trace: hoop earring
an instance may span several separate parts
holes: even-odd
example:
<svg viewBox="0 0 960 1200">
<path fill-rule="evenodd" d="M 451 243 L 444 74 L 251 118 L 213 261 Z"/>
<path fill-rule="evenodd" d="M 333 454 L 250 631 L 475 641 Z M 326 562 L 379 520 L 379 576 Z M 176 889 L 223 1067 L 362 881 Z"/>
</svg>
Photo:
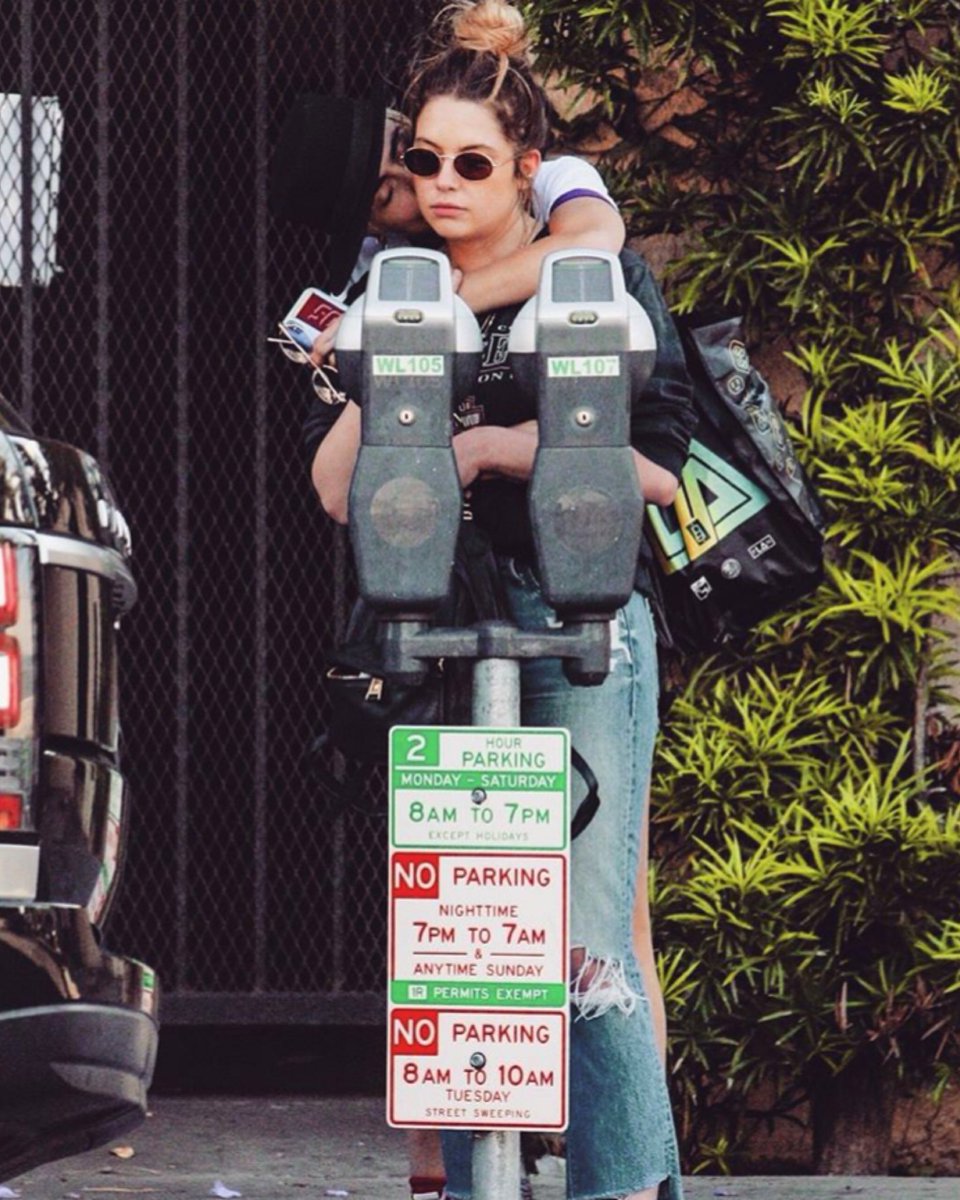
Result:
<svg viewBox="0 0 960 1200">
<path fill-rule="evenodd" d="M 534 215 L 533 190 L 532 179 L 521 172 L 522 185 L 520 189 L 520 198 L 521 206 L 524 212 L 531 216 Z"/>
</svg>

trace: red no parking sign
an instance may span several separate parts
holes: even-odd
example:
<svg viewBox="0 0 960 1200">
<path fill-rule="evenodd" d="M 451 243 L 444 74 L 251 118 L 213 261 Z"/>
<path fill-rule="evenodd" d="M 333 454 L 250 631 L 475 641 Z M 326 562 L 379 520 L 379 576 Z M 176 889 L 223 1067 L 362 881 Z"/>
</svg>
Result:
<svg viewBox="0 0 960 1200">
<path fill-rule="evenodd" d="M 567 862 L 565 854 L 440 854 L 396 852 L 391 859 L 390 947 L 390 999 L 395 1003 L 434 1005 L 466 1004 L 511 1007 L 563 1007 L 566 1002 L 565 963 L 567 895 Z"/>
<path fill-rule="evenodd" d="M 450 1127 L 560 1130 L 566 1127 L 567 1083 L 567 1016 L 566 1012 L 481 1009 L 394 1008 L 390 1011 L 390 1070 L 388 1082 L 388 1121 L 393 1125 Z"/>
</svg>

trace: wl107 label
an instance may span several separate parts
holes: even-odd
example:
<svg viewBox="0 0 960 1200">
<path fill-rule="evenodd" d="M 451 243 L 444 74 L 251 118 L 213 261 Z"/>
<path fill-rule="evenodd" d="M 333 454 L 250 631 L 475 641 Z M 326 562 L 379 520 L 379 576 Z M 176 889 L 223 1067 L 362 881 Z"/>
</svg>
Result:
<svg viewBox="0 0 960 1200">
<path fill-rule="evenodd" d="M 550 356 L 547 361 L 547 373 L 549 378 L 572 378 L 576 379 L 587 378 L 612 377 L 620 375 L 620 358 L 616 354 L 607 356 Z"/>
</svg>

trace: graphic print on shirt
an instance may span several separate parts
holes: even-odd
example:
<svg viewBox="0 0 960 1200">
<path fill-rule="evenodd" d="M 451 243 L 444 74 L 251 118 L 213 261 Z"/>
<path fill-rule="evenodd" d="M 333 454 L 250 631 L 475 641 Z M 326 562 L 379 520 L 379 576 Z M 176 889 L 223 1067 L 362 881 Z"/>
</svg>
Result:
<svg viewBox="0 0 960 1200">
<path fill-rule="evenodd" d="M 482 328 L 484 351 L 478 375 L 478 384 L 501 381 L 508 376 L 508 355 L 510 324 L 502 319 L 495 324 L 498 314 L 494 311 L 485 318 Z"/>
</svg>

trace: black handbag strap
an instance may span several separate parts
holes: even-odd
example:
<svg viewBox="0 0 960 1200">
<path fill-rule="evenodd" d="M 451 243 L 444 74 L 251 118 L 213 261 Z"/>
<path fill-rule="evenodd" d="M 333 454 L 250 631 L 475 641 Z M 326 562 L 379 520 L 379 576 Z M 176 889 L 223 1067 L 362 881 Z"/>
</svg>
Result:
<svg viewBox="0 0 960 1200">
<path fill-rule="evenodd" d="M 348 761 L 342 780 L 331 771 L 319 764 L 323 752 L 337 748 L 331 744 L 327 735 L 323 733 L 315 739 L 308 752 L 308 763 L 313 781 L 323 794 L 327 804 L 325 816 L 336 819 L 350 809 L 366 816 L 386 816 L 386 809 L 375 796 L 371 797 L 367 787 L 369 768 Z"/>
<path fill-rule="evenodd" d="M 587 762 L 575 747 L 571 747 L 571 764 L 579 772 L 587 787 L 587 792 L 573 816 L 571 822 L 571 840 L 575 840 L 587 828 L 599 809 L 600 799 L 596 776 Z"/>
</svg>

